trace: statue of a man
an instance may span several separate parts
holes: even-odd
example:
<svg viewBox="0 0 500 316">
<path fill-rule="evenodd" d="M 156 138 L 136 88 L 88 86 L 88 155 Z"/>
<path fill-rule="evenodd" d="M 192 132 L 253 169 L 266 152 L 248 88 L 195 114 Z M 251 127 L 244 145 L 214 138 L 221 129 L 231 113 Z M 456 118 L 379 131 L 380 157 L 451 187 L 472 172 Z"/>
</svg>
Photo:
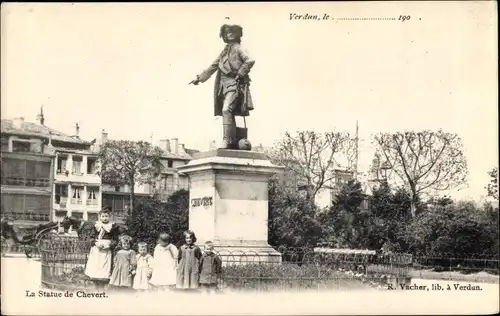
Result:
<svg viewBox="0 0 500 316">
<path fill-rule="evenodd" d="M 223 116 L 223 139 L 219 148 L 223 149 L 234 148 L 238 140 L 236 137 L 236 127 L 235 116 L 248 116 L 250 110 L 253 110 L 253 105 L 249 88 L 250 82 L 249 73 L 255 62 L 241 45 L 241 38 L 243 35 L 243 30 L 241 26 L 237 25 L 230 25 L 224 24 L 220 30 L 220 36 L 226 44 L 225 48 L 210 66 L 189 83 L 196 85 L 205 82 L 216 72 L 214 96 L 214 116 Z"/>
</svg>

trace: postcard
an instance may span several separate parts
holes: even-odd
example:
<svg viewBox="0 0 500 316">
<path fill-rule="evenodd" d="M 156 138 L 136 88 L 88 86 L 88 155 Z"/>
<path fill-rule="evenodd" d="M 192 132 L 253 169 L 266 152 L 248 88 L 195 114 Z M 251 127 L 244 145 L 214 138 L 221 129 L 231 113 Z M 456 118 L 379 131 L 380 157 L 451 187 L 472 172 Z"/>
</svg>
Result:
<svg viewBox="0 0 500 316">
<path fill-rule="evenodd" d="M 1 7 L 1 315 L 400 315 L 491 314 L 499 311 L 498 97 L 497 3 L 493 1 L 342 1 L 337 2 L 199 3 L 36 3 L 4 2 Z"/>
</svg>

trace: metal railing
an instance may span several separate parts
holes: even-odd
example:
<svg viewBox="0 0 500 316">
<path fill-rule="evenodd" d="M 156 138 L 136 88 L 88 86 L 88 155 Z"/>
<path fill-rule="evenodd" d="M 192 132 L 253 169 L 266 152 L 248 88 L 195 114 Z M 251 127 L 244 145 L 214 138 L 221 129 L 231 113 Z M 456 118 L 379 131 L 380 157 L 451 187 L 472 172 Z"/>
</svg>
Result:
<svg viewBox="0 0 500 316">
<path fill-rule="evenodd" d="M 49 187 L 50 185 L 50 179 L 36 179 L 26 178 L 6 177 L 2 177 L 1 180 L 1 185 L 19 186 L 32 187 Z"/>
<path fill-rule="evenodd" d="M 98 205 L 98 200 L 96 199 L 87 199 L 86 201 L 86 205 Z"/>
<path fill-rule="evenodd" d="M 71 204 L 75 205 L 79 205 L 83 204 L 83 200 L 81 198 L 77 199 L 79 198 L 72 198 L 71 200 Z"/>
<path fill-rule="evenodd" d="M 46 222 L 50 221 L 50 215 L 47 211 L 47 213 L 33 212 L 20 212 L 4 211 L 1 215 L 14 220 L 18 220 L 35 221 Z"/>
<path fill-rule="evenodd" d="M 388 284 L 409 284 L 412 278 L 425 278 L 436 279 L 435 275 L 424 274 L 429 271 L 437 273 L 443 269 L 444 262 L 459 262 L 452 258 L 436 258 L 421 256 L 417 257 L 407 254 L 374 254 L 338 253 L 334 254 L 316 252 L 312 249 L 289 248 L 279 247 L 277 253 L 271 254 L 248 251 L 238 251 L 216 250 L 223 263 L 222 272 L 219 278 L 219 287 L 223 289 L 236 290 L 255 290 L 260 291 L 310 289 L 318 290 L 333 289 L 359 289 L 369 287 L 383 288 Z M 40 248 L 42 271 L 42 283 L 48 287 L 65 289 L 91 287 L 90 282 L 83 272 L 92 243 L 74 240 L 44 240 Z M 442 275 L 441 278 L 460 279 L 460 275 L 466 276 L 481 271 L 480 275 L 488 275 L 478 282 L 498 282 L 498 258 L 481 259 L 467 258 L 461 259 L 462 265 L 451 274 Z"/>
</svg>

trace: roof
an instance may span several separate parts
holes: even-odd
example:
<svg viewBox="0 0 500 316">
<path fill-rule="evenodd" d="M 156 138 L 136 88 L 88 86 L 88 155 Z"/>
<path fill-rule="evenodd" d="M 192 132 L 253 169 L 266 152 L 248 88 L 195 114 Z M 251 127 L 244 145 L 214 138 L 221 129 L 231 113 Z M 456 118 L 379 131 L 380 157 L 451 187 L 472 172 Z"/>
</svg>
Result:
<svg viewBox="0 0 500 316">
<path fill-rule="evenodd" d="M 183 160 L 191 160 L 193 159 L 191 155 L 187 153 L 187 149 L 185 153 L 178 153 L 168 152 L 164 151 L 162 158 L 170 159 Z"/>
<path fill-rule="evenodd" d="M 201 151 L 194 149 L 190 149 L 186 148 L 185 150 L 188 155 L 192 156 L 196 153 L 198 153 Z"/>
<path fill-rule="evenodd" d="M 82 150 L 69 148 L 61 147 L 54 147 L 54 151 L 61 153 L 69 153 L 85 155 L 90 156 L 98 156 L 98 153 L 94 151 L 90 150 Z"/>
<path fill-rule="evenodd" d="M 70 136 L 50 128 L 44 125 L 34 123 L 30 122 L 22 122 L 21 129 L 13 125 L 13 120 L 7 119 L 1 119 L 1 133 L 24 136 L 40 137 L 42 138 L 49 139 L 50 137 L 54 140 L 64 142 L 82 144 L 90 144 L 90 143 L 74 136 Z"/>
</svg>

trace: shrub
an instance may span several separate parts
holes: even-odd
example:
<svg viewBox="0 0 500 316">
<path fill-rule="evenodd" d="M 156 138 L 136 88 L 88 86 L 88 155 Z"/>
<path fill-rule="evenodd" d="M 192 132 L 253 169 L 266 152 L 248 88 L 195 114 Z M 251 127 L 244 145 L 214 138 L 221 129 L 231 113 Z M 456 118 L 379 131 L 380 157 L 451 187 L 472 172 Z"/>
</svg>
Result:
<svg viewBox="0 0 500 316">
<path fill-rule="evenodd" d="M 448 270 L 458 269 L 462 270 L 477 271 L 491 264 L 493 258 L 498 259 L 498 229 L 490 214 L 479 208 L 473 202 L 460 202 L 443 206 L 439 205 L 418 215 L 408 228 L 409 242 L 412 252 L 416 254 L 419 264 L 432 267 L 439 270 L 444 268 Z"/>
<path fill-rule="evenodd" d="M 162 203 L 159 199 L 152 197 L 138 200 L 135 206 L 136 214 L 136 219 L 132 221 L 127 220 L 130 235 L 134 238 L 134 243 L 141 241 L 148 243 L 151 250 L 155 245 L 159 234 L 163 232 L 168 233 L 172 238 L 172 243 L 179 244 L 183 242 L 182 232 L 188 229 L 189 197 L 189 192 L 185 190 L 179 190 L 171 195 L 166 203 Z"/>
<path fill-rule="evenodd" d="M 318 217 L 318 210 L 314 203 L 298 192 L 294 189 L 287 188 L 276 178 L 272 178 L 269 183 L 268 220 L 268 232 L 270 245 L 277 246 L 296 247 L 315 246 L 321 237 L 323 232 L 323 226 Z"/>
<path fill-rule="evenodd" d="M 331 268 L 325 265 L 306 264 L 299 266 L 296 264 L 289 264 L 261 263 L 263 264 L 226 266 L 223 270 L 223 285 L 234 290 L 257 290 L 266 291 L 291 289 L 295 290 L 299 289 L 303 290 L 312 289 L 330 289 L 334 288 L 351 289 L 359 289 L 369 287 L 365 283 L 367 280 L 360 274 L 348 273 Z"/>
</svg>

